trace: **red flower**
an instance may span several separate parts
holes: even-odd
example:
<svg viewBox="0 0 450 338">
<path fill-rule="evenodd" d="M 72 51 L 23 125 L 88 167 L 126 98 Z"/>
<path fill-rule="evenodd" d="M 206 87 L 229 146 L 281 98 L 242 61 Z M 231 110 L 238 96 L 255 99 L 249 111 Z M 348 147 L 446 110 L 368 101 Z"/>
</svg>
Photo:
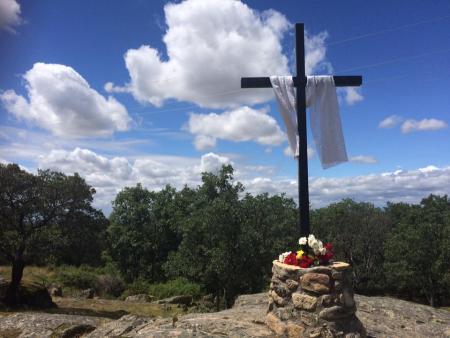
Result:
<svg viewBox="0 0 450 338">
<path fill-rule="evenodd" d="M 327 243 L 323 246 L 328 250 L 326 251 L 332 251 L 333 247 L 332 243 Z"/>
<path fill-rule="evenodd" d="M 311 266 L 314 262 L 314 260 L 313 260 L 306 255 L 303 255 L 301 258 L 300 263 L 299 261 L 299 266 L 303 268 L 307 268 Z"/>
<path fill-rule="evenodd" d="M 296 253 L 292 252 L 290 254 L 286 256 L 283 263 L 285 264 L 292 265 L 298 265 L 297 256 L 296 258 Z"/>
</svg>

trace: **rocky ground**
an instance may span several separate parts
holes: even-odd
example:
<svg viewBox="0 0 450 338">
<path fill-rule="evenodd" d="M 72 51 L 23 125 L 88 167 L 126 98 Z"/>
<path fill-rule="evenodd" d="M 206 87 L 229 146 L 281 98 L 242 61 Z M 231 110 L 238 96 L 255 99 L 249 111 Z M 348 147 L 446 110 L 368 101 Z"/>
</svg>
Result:
<svg viewBox="0 0 450 338">
<path fill-rule="evenodd" d="M 126 315 L 117 320 L 98 317 L 26 312 L 0 314 L 0 338 L 30 337 L 49 338 L 63 337 L 67 338 L 74 337 L 198 337 L 274 337 L 272 332 L 268 330 L 264 322 L 267 309 L 267 294 L 241 295 L 232 309 L 215 313 L 193 314 L 170 318 L 155 318 Z M 443 310 L 437 310 L 430 307 L 386 297 L 373 297 L 355 296 L 358 307 L 357 315 L 363 323 L 367 330 L 370 337 L 428 337 L 450 337 L 450 312 Z"/>
</svg>

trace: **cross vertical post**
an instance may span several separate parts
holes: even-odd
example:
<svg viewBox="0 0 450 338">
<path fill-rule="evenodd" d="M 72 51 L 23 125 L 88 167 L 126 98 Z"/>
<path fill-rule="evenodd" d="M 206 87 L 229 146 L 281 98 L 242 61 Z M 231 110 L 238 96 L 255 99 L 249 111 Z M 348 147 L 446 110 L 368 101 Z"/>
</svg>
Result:
<svg viewBox="0 0 450 338">
<path fill-rule="evenodd" d="M 307 145 L 306 112 L 306 86 L 305 61 L 304 38 L 304 27 L 303 23 L 295 24 L 296 48 L 296 68 L 298 84 L 296 89 L 297 95 L 296 103 L 297 115 L 297 124 L 299 139 L 298 175 L 299 217 L 301 236 L 306 236 L 310 233 L 309 214 L 309 197 L 308 174 Z"/>
<path fill-rule="evenodd" d="M 296 71 L 297 75 L 292 78 L 296 89 L 297 130 L 299 137 L 298 177 L 298 192 L 300 232 L 301 236 L 308 236 L 310 232 L 309 201 L 308 172 L 307 145 L 306 108 L 306 91 L 307 79 L 305 71 L 304 25 L 303 23 L 296 23 L 295 27 L 296 45 L 295 43 L 296 57 Z M 243 77 L 241 80 L 241 88 L 268 88 L 272 87 L 271 82 L 269 77 Z M 362 76 L 333 76 L 335 87 L 349 86 L 360 86 L 362 83 Z"/>
</svg>

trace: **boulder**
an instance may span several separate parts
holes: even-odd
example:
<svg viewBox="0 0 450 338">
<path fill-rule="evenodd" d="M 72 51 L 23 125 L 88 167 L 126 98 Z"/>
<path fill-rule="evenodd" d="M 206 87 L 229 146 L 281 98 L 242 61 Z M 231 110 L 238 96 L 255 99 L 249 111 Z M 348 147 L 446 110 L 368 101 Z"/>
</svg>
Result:
<svg viewBox="0 0 450 338">
<path fill-rule="evenodd" d="M 125 298 L 125 301 L 128 302 L 149 302 L 153 301 L 154 297 L 146 294 L 137 294 L 135 295 L 131 295 Z"/>
<path fill-rule="evenodd" d="M 52 284 L 47 289 L 51 297 L 62 297 L 62 287 L 58 285 Z"/>
<path fill-rule="evenodd" d="M 93 288 L 89 288 L 89 289 L 82 290 L 79 294 L 78 297 L 81 298 L 89 299 L 93 299 L 95 295 L 95 290 Z"/>
</svg>

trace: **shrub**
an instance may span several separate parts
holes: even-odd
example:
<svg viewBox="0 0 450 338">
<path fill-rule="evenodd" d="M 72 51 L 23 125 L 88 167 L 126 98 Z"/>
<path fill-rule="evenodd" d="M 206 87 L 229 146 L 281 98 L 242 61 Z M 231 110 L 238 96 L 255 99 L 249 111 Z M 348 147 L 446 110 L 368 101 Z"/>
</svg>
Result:
<svg viewBox="0 0 450 338">
<path fill-rule="evenodd" d="M 80 289 L 95 288 L 97 283 L 97 276 L 93 269 L 86 266 L 75 267 L 73 266 L 62 266 L 57 269 L 56 276 L 57 280 L 65 286 L 71 288 Z"/>
<path fill-rule="evenodd" d="M 200 297 L 202 294 L 202 290 L 200 285 L 191 282 L 184 278 L 176 278 L 178 279 L 171 280 L 165 283 L 152 284 L 148 289 L 148 293 L 160 299 L 178 295 L 190 295 L 196 298 Z"/>
<path fill-rule="evenodd" d="M 139 294 L 149 294 L 149 290 L 151 285 L 150 283 L 142 279 L 139 279 L 128 285 L 127 286 L 126 290 L 122 293 L 122 298 L 126 298 L 127 296 Z"/>
<path fill-rule="evenodd" d="M 111 275 L 101 275 L 97 277 L 95 289 L 96 289 L 97 294 L 103 297 L 107 296 L 118 297 L 122 294 L 125 288 L 124 282 L 118 277 Z"/>
</svg>

